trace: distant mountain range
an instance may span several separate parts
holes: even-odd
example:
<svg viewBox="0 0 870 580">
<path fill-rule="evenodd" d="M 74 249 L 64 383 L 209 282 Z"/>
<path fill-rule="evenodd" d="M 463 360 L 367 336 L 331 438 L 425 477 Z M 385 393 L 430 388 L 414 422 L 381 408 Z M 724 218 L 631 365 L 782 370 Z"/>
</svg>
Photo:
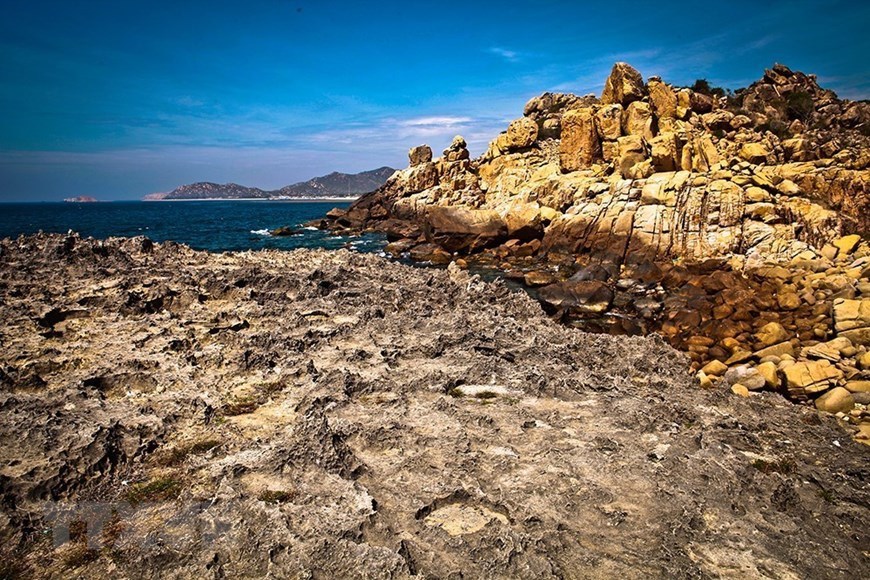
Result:
<svg viewBox="0 0 870 580">
<path fill-rule="evenodd" d="M 169 192 L 147 194 L 143 199 L 148 201 L 169 200 L 224 199 L 290 199 L 346 197 L 352 198 L 378 189 L 396 170 L 387 166 L 355 174 L 350 174 L 335 172 L 303 182 L 289 185 L 277 190 L 269 191 L 240 185 L 232 183 L 222 184 L 207 182 L 200 182 L 181 186 Z"/>
</svg>

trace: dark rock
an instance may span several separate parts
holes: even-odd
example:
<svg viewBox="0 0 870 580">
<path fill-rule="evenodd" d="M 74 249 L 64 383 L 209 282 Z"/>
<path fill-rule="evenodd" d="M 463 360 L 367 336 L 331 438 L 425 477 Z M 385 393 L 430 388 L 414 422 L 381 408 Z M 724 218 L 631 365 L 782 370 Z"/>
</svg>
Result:
<svg viewBox="0 0 870 580">
<path fill-rule="evenodd" d="M 539 296 L 546 306 L 559 310 L 567 310 L 580 314 L 600 314 L 608 310 L 614 298 L 613 292 L 604 282 L 593 280 L 589 281 L 567 281 L 549 285 L 539 289 Z"/>
</svg>

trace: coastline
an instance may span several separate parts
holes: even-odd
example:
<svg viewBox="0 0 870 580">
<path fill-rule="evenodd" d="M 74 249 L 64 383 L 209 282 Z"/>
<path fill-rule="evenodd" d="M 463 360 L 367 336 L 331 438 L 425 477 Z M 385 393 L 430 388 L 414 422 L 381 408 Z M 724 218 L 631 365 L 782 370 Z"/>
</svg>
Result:
<svg viewBox="0 0 870 580">
<path fill-rule="evenodd" d="M 183 202 L 206 201 L 260 201 L 283 202 L 352 202 L 358 200 L 359 196 L 355 197 L 315 197 L 293 198 L 207 198 L 185 199 L 150 199 L 130 200 L 132 201 L 155 202 Z"/>
</svg>

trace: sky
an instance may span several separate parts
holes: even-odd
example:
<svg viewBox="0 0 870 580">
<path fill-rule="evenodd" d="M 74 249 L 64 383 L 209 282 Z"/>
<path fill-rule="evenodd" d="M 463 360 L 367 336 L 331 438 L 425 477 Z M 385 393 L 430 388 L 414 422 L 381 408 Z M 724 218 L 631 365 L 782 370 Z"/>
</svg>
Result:
<svg viewBox="0 0 870 580">
<path fill-rule="evenodd" d="M 656 75 L 681 86 L 703 77 L 715 85 L 738 89 L 751 83 L 776 61 L 817 76 L 821 84 L 850 99 L 870 99 L 870 2 L 742 1 L 700 4 L 666 0 L 651 2 L 464 2 L 257 0 L 90 1 L 0 0 L 0 201 L 47 201 L 88 194 L 103 200 L 133 199 L 195 181 L 232 182 L 271 190 L 333 171 L 356 172 L 383 166 L 406 167 L 409 147 L 427 142 L 438 155 L 456 133 L 465 136 L 474 155 L 521 113 L 526 100 L 545 91 L 599 94 L 613 62 L 628 61 L 646 77 Z"/>
</svg>

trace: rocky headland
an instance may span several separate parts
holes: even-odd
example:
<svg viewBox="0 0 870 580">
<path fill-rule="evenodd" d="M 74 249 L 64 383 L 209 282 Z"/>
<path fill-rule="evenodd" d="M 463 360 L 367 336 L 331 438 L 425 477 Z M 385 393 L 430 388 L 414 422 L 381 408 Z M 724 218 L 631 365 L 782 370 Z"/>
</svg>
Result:
<svg viewBox="0 0 870 580">
<path fill-rule="evenodd" d="M 392 168 L 384 166 L 376 169 L 353 174 L 335 172 L 283 187 L 276 190 L 264 190 L 259 188 L 243 186 L 235 183 L 220 184 L 209 182 L 199 182 L 180 186 L 169 192 L 147 194 L 143 199 L 147 201 L 238 199 L 279 199 L 354 198 L 377 189 L 396 171 Z"/>
<path fill-rule="evenodd" d="M 656 336 L 607 336 L 555 324 L 526 293 L 509 291 L 503 281 L 486 283 L 454 264 L 445 269 L 412 268 L 371 255 L 308 250 L 211 254 L 142 238 L 95 241 L 72 235 L 40 235 L 0 241 L 0 557 L 0 578 L 351 578 L 859 578 L 868 576 L 868 449 L 848 438 L 835 418 L 763 390 L 745 399 L 722 389 L 701 389 L 688 369 L 690 360 Z M 810 260 L 850 274 L 858 249 L 838 247 L 836 256 Z M 861 350 L 861 326 L 836 313 L 837 335 Z M 822 360 L 796 351 L 778 356 L 783 371 Z M 829 343 L 808 347 L 828 353 L 829 368 L 839 371 L 858 354 L 831 354 Z M 743 271 L 701 276 L 730 288 Z M 738 287 L 744 298 L 732 307 L 755 304 L 752 289 Z M 785 321 L 781 345 L 798 337 Z M 827 270 L 809 270 L 810 280 L 828 280 Z M 535 228 L 580 214 L 561 214 Z M 701 285 L 693 296 L 716 296 Z M 807 291 L 795 286 L 802 309 Z M 862 301 L 843 295 L 835 305 Z"/>
<path fill-rule="evenodd" d="M 333 210 L 320 225 L 338 231 L 376 230 L 388 234 L 391 253 L 434 263 L 494 267 L 529 287 L 554 317 L 586 329 L 615 334 L 658 334 L 688 355 L 698 383 L 746 396 L 756 391 L 773 391 L 832 413 L 870 434 L 865 405 L 870 401 L 870 163 L 870 103 L 845 101 L 818 85 L 816 78 L 777 64 L 749 87 L 730 94 L 697 82 L 694 89 L 671 86 L 657 76 L 647 79 L 626 63 L 615 64 L 600 96 L 545 93 L 528 101 L 521 117 L 493 140 L 483 155 L 473 160 L 460 136 L 435 160 L 428 145 L 409 150 L 410 167 L 393 175 L 381 189 L 358 200 L 349 210 Z"/>
</svg>

